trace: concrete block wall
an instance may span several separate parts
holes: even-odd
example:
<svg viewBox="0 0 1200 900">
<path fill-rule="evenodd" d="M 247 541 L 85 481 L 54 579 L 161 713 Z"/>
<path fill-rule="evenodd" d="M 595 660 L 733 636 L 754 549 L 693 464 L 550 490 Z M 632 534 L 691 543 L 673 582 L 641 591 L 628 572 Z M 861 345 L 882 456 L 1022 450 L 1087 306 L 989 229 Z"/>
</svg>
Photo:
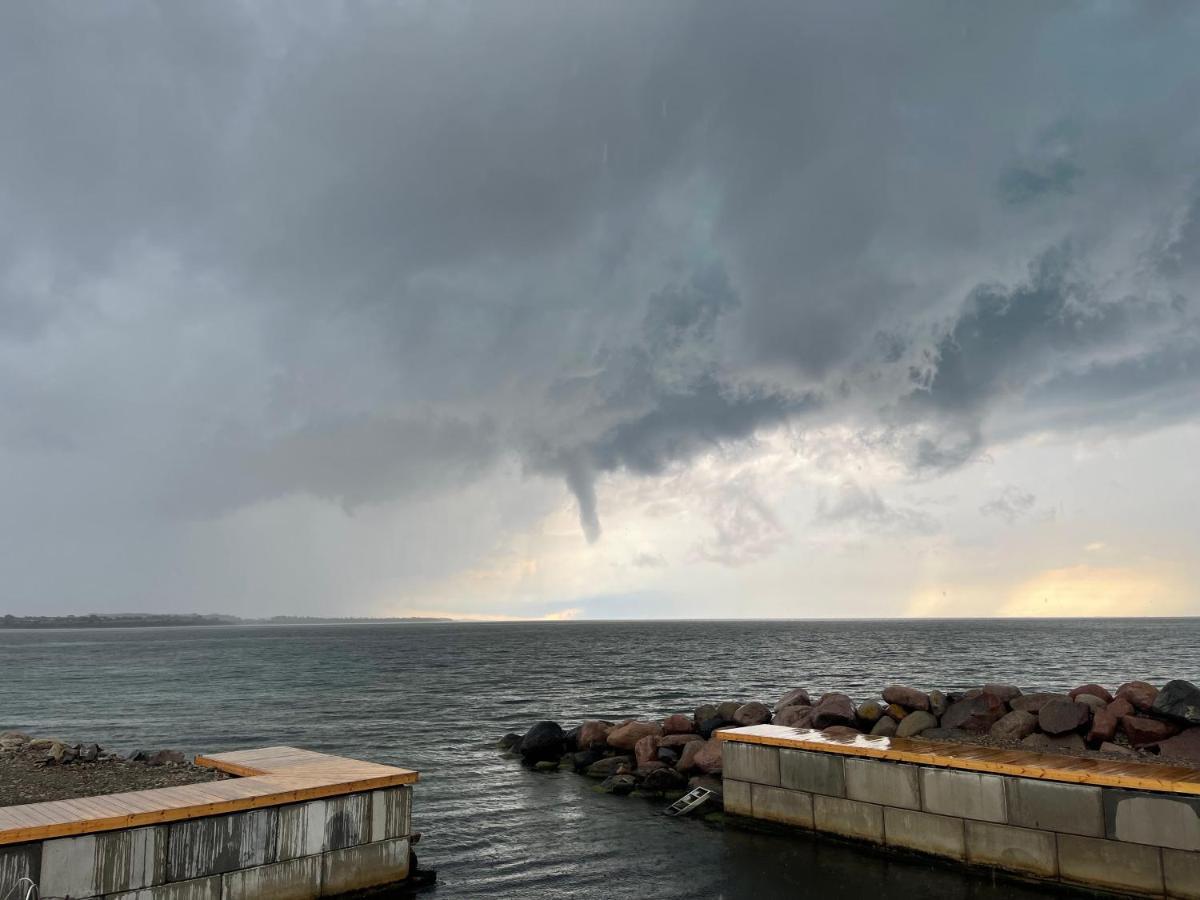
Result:
<svg viewBox="0 0 1200 900">
<path fill-rule="evenodd" d="M 402 786 L 326 799 L 137 828 L 107 831 L 0 848 L 0 897 L 5 895 L 24 876 L 38 884 L 41 896 L 84 900 L 294 900 L 334 896 L 397 882 L 408 877 L 412 787 Z"/>
<path fill-rule="evenodd" d="M 729 813 L 977 865 L 1009 870 L 1020 875 L 1130 893 L 1200 899 L 1200 800 L 1173 794 L 1109 788 L 959 770 L 728 740 L 723 745 L 725 810 Z"/>
</svg>

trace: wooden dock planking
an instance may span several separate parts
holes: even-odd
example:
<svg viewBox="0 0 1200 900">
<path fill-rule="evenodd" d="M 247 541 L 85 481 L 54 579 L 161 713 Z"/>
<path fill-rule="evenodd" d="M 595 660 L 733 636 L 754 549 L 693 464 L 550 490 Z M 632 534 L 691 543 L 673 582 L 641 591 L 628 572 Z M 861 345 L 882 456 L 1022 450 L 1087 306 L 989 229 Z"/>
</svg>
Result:
<svg viewBox="0 0 1200 900">
<path fill-rule="evenodd" d="M 1158 791 L 1179 794 L 1200 795 L 1200 772 L 1190 768 L 1134 761 L 1083 758 L 1057 754 L 1002 749 L 942 741 L 928 741 L 917 738 L 894 738 L 859 735 L 848 737 L 828 736 L 819 731 L 772 725 L 759 725 L 716 732 L 717 738 L 724 740 L 902 762 L 1063 782 Z"/>
<path fill-rule="evenodd" d="M 272 747 L 195 757 L 196 764 L 239 776 L 229 780 L 38 803 L 0 808 L 0 845 L 4 845 L 163 823 L 337 796 L 418 782 L 419 774 L 412 770 L 287 747 Z"/>
</svg>

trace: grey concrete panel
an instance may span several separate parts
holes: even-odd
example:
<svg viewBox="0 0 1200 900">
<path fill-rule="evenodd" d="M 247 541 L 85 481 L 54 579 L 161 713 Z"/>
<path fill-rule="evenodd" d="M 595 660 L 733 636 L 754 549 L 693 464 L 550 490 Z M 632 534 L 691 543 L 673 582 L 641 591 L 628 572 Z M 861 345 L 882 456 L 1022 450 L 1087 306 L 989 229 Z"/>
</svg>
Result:
<svg viewBox="0 0 1200 900">
<path fill-rule="evenodd" d="M 283 861 L 318 854 L 329 848 L 325 846 L 325 838 L 327 811 L 325 800 L 308 802 L 280 807 L 278 811 L 279 815 L 276 860 Z"/>
<path fill-rule="evenodd" d="M 743 816 L 748 818 L 753 816 L 751 786 L 749 782 L 739 781 L 724 777 L 722 784 L 723 806 L 725 812 L 729 814 Z"/>
<path fill-rule="evenodd" d="M 222 900 L 222 891 L 221 876 L 216 875 L 198 879 L 169 883 L 132 892 L 108 895 L 104 900 Z"/>
<path fill-rule="evenodd" d="M 162 826 L 141 827 L 44 841 L 42 847 L 40 894 L 46 897 L 90 897 L 110 893 L 130 891 L 159 884 L 166 880 L 167 827 Z"/>
<path fill-rule="evenodd" d="M 1162 854 L 1165 888 L 1168 896 L 1200 900 L 1200 853 L 1163 849 Z"/>
<path fill-rule="evenodd" d="M 845 774 L 846 796 L 853 799 L 901 808 L 920 809 L 919 772 L 917 766 L 861 759 L 845 759 Z"/>
<path fill-rule="evenodd" d="M 326 799 L 326 818 L 324 843 L 327 850 L 336 850 L 371 842 L 372 814 L 371 793 L 359 793 Z"/>
<path fill-rule="evenodd" d="M 391 884 L 405 879 L 409 873 L 409 844 L 406 838 L 372 843 L 322 854 L 322 896 L 329 896 Z"/>
<path fill-rule="evenodd" d="M 843 758 L 839 755 L 782 748 L 779 755 L 780 787 L 837 797 L 844 797 L 846 791 Z"/>
<path fill-rule="evenodd" d="M 943 769 L 922 768 L 921 773 L 922 800 L 925 811 L 964 818 L 1002 823 L 1006 823 L 1006 813 L 1004 777 Z"/>
<path fill-rule="evenodd" d="M 174 823 L 170 826 L 167 872 L 168 881 L 181 881 L 275 862 L 277 847 L 278 809 L 270 808 L 228 815 L 202 818 Z"/>
<path fill-rule="evenodd" d="M 1163 894 L 1164 886 L 1160 849 L 1154 847 L 1073 835 L 1061 834 L 1057 836 L 1060 874 L 1064 880 L 1124 891 L 1139 891 L 1144 893 Z"/>
<path fill-rule="evenodd" d="M 965 820 L 967 860 L 973 864 L 986 865 L 1048 878 L 1057 877 L 1058 871 L 1056 838 L 1053 833 L 997 824 Z"/>
<path fill-rule="evenodd" d="M 22 878 L 28 878 L 35 882 L 39 882 L 42 851 L 42 843 L 31 843 L 0 848 L 0 891 L 10 890 Z"/>
<path fill-rule="evenodd" d="M 884 807 L 884 832 L 887 845 L 960 860 L 965 859 L 964 820 L 956 817 L 942 816 L 915 810 Z"/>
<path fill-rule="evenodd" d="M 817 830 L 877 843 L 883 843 L 884 835 L 883 810 L 879 805 L 821 795 L 813 795 L 814 826 Z"/>
<path fill-rule="evenodd" d="M 813 828 L 813 803 L 812 794 L 764 785 L 755 784 L 751 786 L 753 812 L 754 818 L 805 828 Z"/>
<path fill-rule="evenodd" d="M 780 748 L 733 741 L 726 741 L 722 747 L 722 772 L 738 780 L 773 786 L 780 786 Z"/>
<path fill-rule="evenodd" d="M 264 866 L 228 872 L 222 876 L 222 900 L 308 900 L 321 895 L 322 864 L 320 854 L 271 864 Z"/>
<path fill-rule="evenodd" d="M 412 789 L 409 785 L 371 792 L 371 805 L 372 815 L 370 840 L 377 841 L 409 836 L 411 832 L 411 811 Z"/>
<path fill-rule="evenodd" d="M 1006 778 L 1008 814 L 1008 822 L 1013 825 L 1103 838 L 1105 830 L 1101 788 L 1091 786 L 1066 784 L 1023 778 Z"/>
<path fill-rule="evenodd" d="M 1191 851 L 1200 851 L 1200 800 L 1160 794 L 1106 789 L 1104 793 L 1104 810 L 1107 836 L 1111 839 Z"/>
</svg>

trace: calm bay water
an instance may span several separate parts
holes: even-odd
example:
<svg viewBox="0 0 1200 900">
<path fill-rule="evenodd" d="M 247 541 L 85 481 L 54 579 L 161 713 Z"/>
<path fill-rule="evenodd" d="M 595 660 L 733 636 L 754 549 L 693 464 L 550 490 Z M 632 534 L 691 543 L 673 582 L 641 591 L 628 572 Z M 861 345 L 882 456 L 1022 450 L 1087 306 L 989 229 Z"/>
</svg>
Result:
<svg viewBox="0 0 1200 900">
<path fill-rule="evenodd" d="M 783 898 L 818 889 L 828 896 L 1007 898 L 1061 896 L 1064 892 L 975 875 L 923 861 L 894 859 L 825 839 L 754 832 L 663 817 L 659 803 L 597 795 L 588 780 L 566 773 L 533 773 L 496 754 L 497 737 L 547 717 L 569 725 L 588 717 L 660 716 L 710 701 L 760 699 L 770 703 L 788 689 L 843 690 L 861 700 L 893 681 L 953 690 L 995 680 L 1054 690 L 1093 680 L 1111 686 L 1135 678 L 1155 682 L 1200 676 L 1200 620 L 513 623 L 148 629 L 0 632 L 0 729 L 11 727 L 120 749 L 171 747 L 195 752 L 290 744 L 415 768 L 423 772 L 414 807 L 422 863 L 439 869 L 438 897 Z"/>
</svg>

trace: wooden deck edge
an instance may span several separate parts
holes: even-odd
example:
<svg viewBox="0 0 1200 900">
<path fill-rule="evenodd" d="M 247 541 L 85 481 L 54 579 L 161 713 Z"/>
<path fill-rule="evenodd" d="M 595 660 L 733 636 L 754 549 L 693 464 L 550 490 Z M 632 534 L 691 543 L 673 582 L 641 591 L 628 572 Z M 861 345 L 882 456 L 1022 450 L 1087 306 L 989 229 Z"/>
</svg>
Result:
<svg viewBox="0 0 1200 900">
<path fill-rule="evenodd" d="M 908 738 L 897 739 L 865 735 L 843 738 L 827 736 L 817 730 L 767 725 L 716 731 L 718 740 L 806 750 L 810 751 L 1060 782 L 1195 795 L 1200 795 L 1200 771 L 1179 767 L 1136 761 L 1127 762 L 1024 751 L 1008 751 L 976 745 Z"/>
<path fill-rule="evenodd" d="M 273 765 L 268 759 L 256 766 L 215 756 L 196 756 L 196 764 L 238 776 L 239 786 L 248 789 L 248 796 L 195 803 L 196 788 L 202 791 L 209 782 L 13 806 L 0 807 L 0 846 L 167 823 L 321 799 L 417 783 L 420 774 L 416 771 L 333 756 L 307 754 L 315 759 Z M 138 807 L 157 801 L 163 805 L 153 809 L 133 809 L 132 796 L 136 795 Z M 105 810 L 123 806 L 133 811 L 110 815 Z M 79 809 L 95 813 L 89 816 L 78 815 Z M 284 752 L 299 753 L 291 748 L 277 748 Z M 323 766 L 331 771 L 322 774 Z"/>
</svg>

